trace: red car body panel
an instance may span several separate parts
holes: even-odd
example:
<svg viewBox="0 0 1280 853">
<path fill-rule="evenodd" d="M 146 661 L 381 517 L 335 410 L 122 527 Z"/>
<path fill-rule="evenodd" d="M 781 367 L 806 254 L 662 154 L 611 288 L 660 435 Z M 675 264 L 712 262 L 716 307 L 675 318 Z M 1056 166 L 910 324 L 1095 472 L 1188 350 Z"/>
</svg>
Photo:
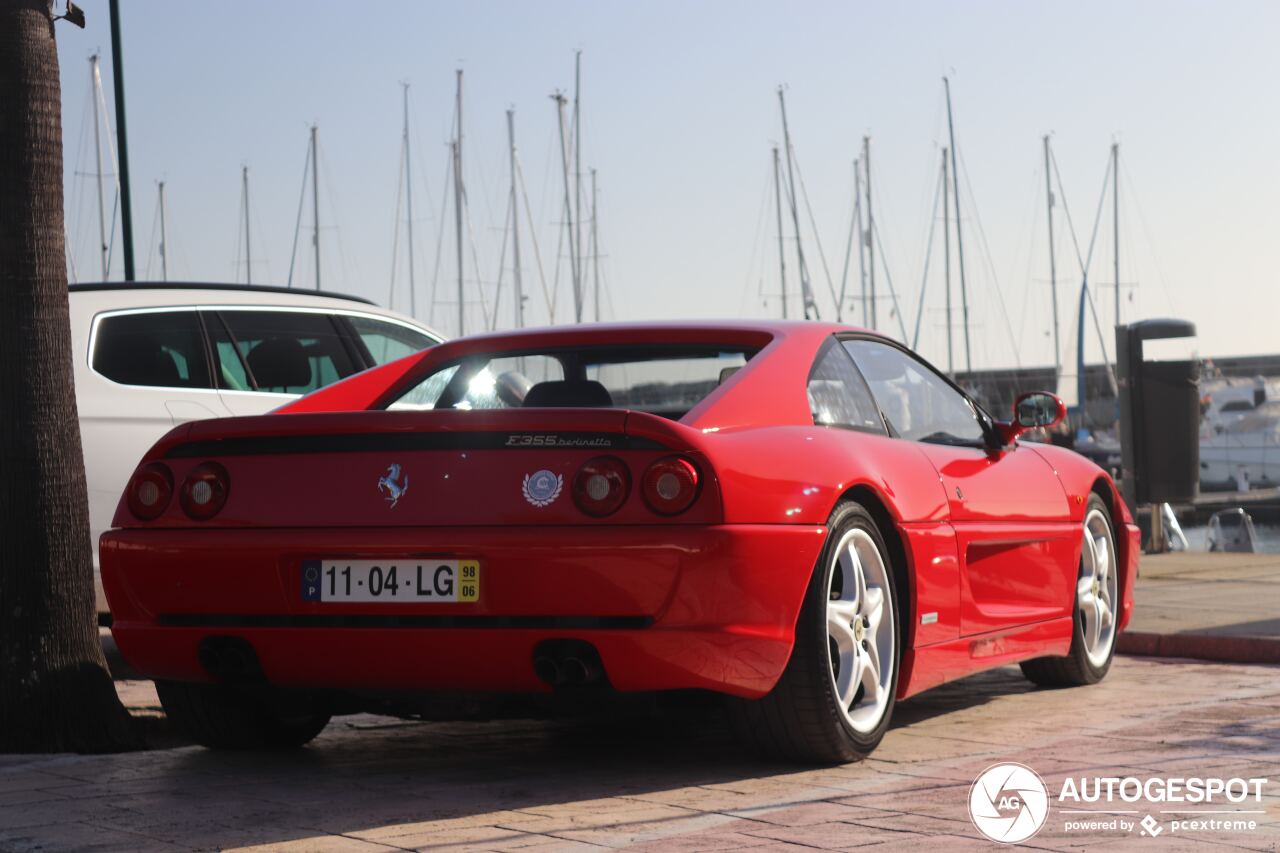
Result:
<svg viewBox="0 0 1280 853">
<path fill-rule="evenodd" d="M 234 634 L 253 642 L 269 680 L 281 686 L 532 691 L 544 689 L 530 666 L 534 647 L 542 640 L 567 636 L 588 639 L 601 651 L 612 685 L 622 690 L 713 688 L 749 697 L 766 693 L 789 654 L 803 587 L 769 567 L 817 559 L 825 530 L 810 525 L 609 527 L 575 530 L 570 538 L 554 528 L 492 527 L 477 528 L 275 529 L 117 531 L 102 542 L 117 641 L 128 661 L 156 679 L 199 680 L 206 678 L 197 654 L 198 641 L 211 634 Z M 473 604 L 389 604 L 319 603 L 300 600 L 302 560 L 317 554 L 373 558 L 421 555 L 478 558 L 483 568 L 481 601 Z"/>
<path fill-rule="evenodd" d="M 453 341 L 351 377 L 262 417 L 199 422 L 176 427 L 142 461 L 166 464 L 179 484 L 189 469 L 210 459 L 225 467 L 231 484 L 224 508 L 209 521 L 194 522 L 173 502 L 156 520 L 140 521 L 122 497 L 113 529 L 101 538 L 101 564 L 117 642 L 130 664 L 155 679 L 208 680 L 197 649 L 205 637 L 231 635 L 251 642 L 271 683 L 283 686 L 364 689 L 546 691 L 530 664 L 534 646 L 547 639 L 581 639 L 597 647 L 612 686 L 622 691 L 701 688 L 754 698 L 770 691 L 789 659 L 799 610 L 834 508 L 849 494 L 884 510 L 887 540 L 900 546 L 903 648 L 900 697 L 982 669 L 1033 657 L 1065 654 L 1070 644 L 1081 523 L 1090 492 L 1101 493 L 1111 509 L 1122 571 L 1120 627 L 1128 623 L 1139 549 L 1137 529 L 1108 476 L 1086 459 L 1059 448 L 1019 443 L 999 451 L 932 445 L 812 423 L 805 387 L 817 354 L 832 334 L 870 334 L 819 322 L 591 326 L 477 336 Z M 371 411 L 443 365 L 470 354 L 618 343 L 713 343 L 761 350 L 678 421 L 621 409 L 516 409 L 492 411 Z M 369 604 L 303 601 L 303 560 L 319 558 L 476 558 L 484 569 L 478 602 Z M 538 508 L 522 497 L 521 479 L 532 470 L 549 469 L 569 483 L 583 462 L 604 452 L 623 461 L 635 482 L 651 461 L 677 452 L 695 463 L 703 480 L 693 506 L 677 516 L 658 516 L 635 493 L 607 519 L 587 517 L 568 496 Z M 374 483 L 392 461 L 411 473 L 413 486 L 390 508 Z M 538 447 L 539 436 L 576 434 L 605 445 Z"/>
</svg>

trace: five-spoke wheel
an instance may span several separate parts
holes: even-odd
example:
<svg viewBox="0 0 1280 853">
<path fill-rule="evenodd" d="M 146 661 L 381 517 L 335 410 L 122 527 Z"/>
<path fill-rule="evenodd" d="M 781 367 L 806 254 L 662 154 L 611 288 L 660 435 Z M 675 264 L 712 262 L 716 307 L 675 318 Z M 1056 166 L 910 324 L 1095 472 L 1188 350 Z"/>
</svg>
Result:
<svg viewBox="0 0 1280 853">
<path fill-rule="evenodd" d="M 1022 671 L 1031 681 L 1044 686 L 1070 686 L 1091 684 L 1100 681 L 1109 670 L 1116 643 L 1120 602 L 1119 571 L 1115 536 L 1109 509 L 1098 494 L 1090 494 L 1082 526 L 1081 555 L 1074 599 L 1074 626 L 1071 646 L 1066 657 L 1048 657 L 1022 662 Z"/>
<path fill-rule="evenodd" d="M 1102 666 L 1110 657 L 1115 640 L 1116 630 L 1115 612 L 1118 599 L 1117 573 L 1114 561 L 1114 542 L 1110 523 L 1104 511 L 1091 507 L 1085 519 L 1080 574 L 1077 586 L 1077 605 L 1082 625 L 1085 650 L 1089 660 L 1095 666 Z"/>
<path fill-rule="evenodd" d="M 880 525 L 864 506 L 850 501 L 837 506 L 829 522 L 826 542 L 809 584 L 797 623 L 791 658 L 772 692 L 757 701 L 731 700 L 731 718 L 739 734 L 767 754 L 788 760 L 842 762 L 863 758 L 873 750 L 887 732 L 895 701 L 901 640 L 896 574 Z"/>
<path fill-rule="evenodd" d="M 855 527 L 844 534 L 835 549 L 826 610 L 831 675 L 838 703 L 848 724 L 857 732 L 870 733 L 878 726 L 888 703 L 895 651 L 893 623 L 893 604 L 885 562 L 878 546 L 867 531 Z"/>
</svg>

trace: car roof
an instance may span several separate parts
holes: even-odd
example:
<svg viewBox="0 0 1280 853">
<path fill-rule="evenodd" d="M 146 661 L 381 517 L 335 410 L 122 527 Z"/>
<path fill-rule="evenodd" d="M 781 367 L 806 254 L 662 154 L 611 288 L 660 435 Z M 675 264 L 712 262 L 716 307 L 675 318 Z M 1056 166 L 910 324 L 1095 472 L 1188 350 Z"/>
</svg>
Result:
<svg viewBox="0 0 1280 853">
<path fill-rule="evenodd" d="M 265 286 L 217 283 L 157 282 L 110 282 L 69 285 L 69 292 L 73 311 L 79 315 L 121 310 L 159 308 L 174 306 L 232 306 L 317 309 L 382 316 L 419 328 L 437 340 L 443 340 L 445 336 L 414 318 L 383 308 L 365 298 L 344 294 Z"/>
<path fill-rule="evenodd" d="M 71 293 L 103 292 L 130 293 L 130 301 L 149 298 L 151 293 L 164 304 L 171 300 L 174 293 L 198 292 L 204 294 L 200 298 L 207 302 L 242 302 L 253 299 L 252 304 L 257 304 L 256 296 L 263 296 L 267 299 L 261 304 L 278 304 L 281 296 L 288 296 L 291 304 L 294 299 L 307 300 L 311 299 L 334 300 L 374 305 L 373 301 L 363 297 L 335 292 L 313 291 L 274 286 L 225 283 L 177 282 L 102 282 L 70 284 L 69 289 Z"/>
</svg>

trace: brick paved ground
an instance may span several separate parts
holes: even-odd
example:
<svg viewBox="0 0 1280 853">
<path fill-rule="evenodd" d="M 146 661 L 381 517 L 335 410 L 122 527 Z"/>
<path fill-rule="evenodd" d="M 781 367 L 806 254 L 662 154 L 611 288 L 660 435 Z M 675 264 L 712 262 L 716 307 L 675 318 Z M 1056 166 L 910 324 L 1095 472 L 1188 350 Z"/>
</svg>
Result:
<svg viewBox="0 0 1280 853">
<path fill-rule="evenodd" d="M 0 756 L 0 850 L 173 850 L 248 847 L 295 851 L 478 850 L 596 850 L 627 847 L 654 851 L 851 849 L 989 850 L 966 817 L 967 794 L 977 773 L 995 761 L 1017 760 L 1039 771 L 1055 792 L 1066 775 L 1214 775 L 1271 777 L 1258 831 L 1210 838 L 1165 832 L 1156 842 L 1125 833 L 1067 833 L 1057 808 L 1029 846 L 1044 849 L 1280 849 L 1280 668 L 1121 657 L 1106 681 L 1095 687 L 1058 691 L 1034 690 L 1010 667 L 931 691 L 900 706 L 896 725 L 872 760 L 841 767 L 817 769 L 768 764 L 744 758 L 711 717 L 658 724 L 559 723 L 418 724 L 367 716 L 341 718 L 306 750 L 274 755 L 218 754 L 191 747 L 115 756 Z M 149 684 L 126 682 L 123 693 L 135 709 L 155 702 Z"/>
<path fill-rule="evenodd" d="M 1238 554 L 1183 552 L 1157 555 L 1144 555 L 1141 562 L 1141 575 L 1135 588 L 1135 608 L 1129 631 L 1163 634 L 1192 633 L 1222 636 L 1280 638 L 1280 554 Z"/>
</svg>

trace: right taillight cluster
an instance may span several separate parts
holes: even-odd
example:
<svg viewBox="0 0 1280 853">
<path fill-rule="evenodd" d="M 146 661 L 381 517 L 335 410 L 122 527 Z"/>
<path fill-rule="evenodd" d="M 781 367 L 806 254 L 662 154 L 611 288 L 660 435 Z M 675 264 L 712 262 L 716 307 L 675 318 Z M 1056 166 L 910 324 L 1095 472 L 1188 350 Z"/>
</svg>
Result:
<svg viewBox="0 0 1280 853">
<path fill-rule="evenodd" d="M 595 517 L 603 517 L 612 514 L 624 504 L 631 491 L 632 480 L 629 468 L 622 460 L 610 455 L 592 458 L 580 468 L 573 481 L 572 488 L 574 502 L 582 512 Z M 700 481 L 698 470 L 694 463 L 682 456 L 668 456 L 657 460 L 648 466 L 639 480 L 641 497 L 650 510 L 661 515 L 676 515 L 688 509 L 697 497 Z"/>
<path fill-rule="evenodd" d="M 221 464 L 214 462 L 204 462 L 189 470 L 178 491 L 178 502 L 185 514 L 194 520 L 203 521 L 212 518 L 223 508 L 229 493 L 229 474 Z M 149 521 L 158 518 L 170 506 L 175 490 L 172 472 L 165 463 L 151 462 L 138 469 L 127 487 L 126 498 L 129 510 L 138 520 Z"/>
</svg>

